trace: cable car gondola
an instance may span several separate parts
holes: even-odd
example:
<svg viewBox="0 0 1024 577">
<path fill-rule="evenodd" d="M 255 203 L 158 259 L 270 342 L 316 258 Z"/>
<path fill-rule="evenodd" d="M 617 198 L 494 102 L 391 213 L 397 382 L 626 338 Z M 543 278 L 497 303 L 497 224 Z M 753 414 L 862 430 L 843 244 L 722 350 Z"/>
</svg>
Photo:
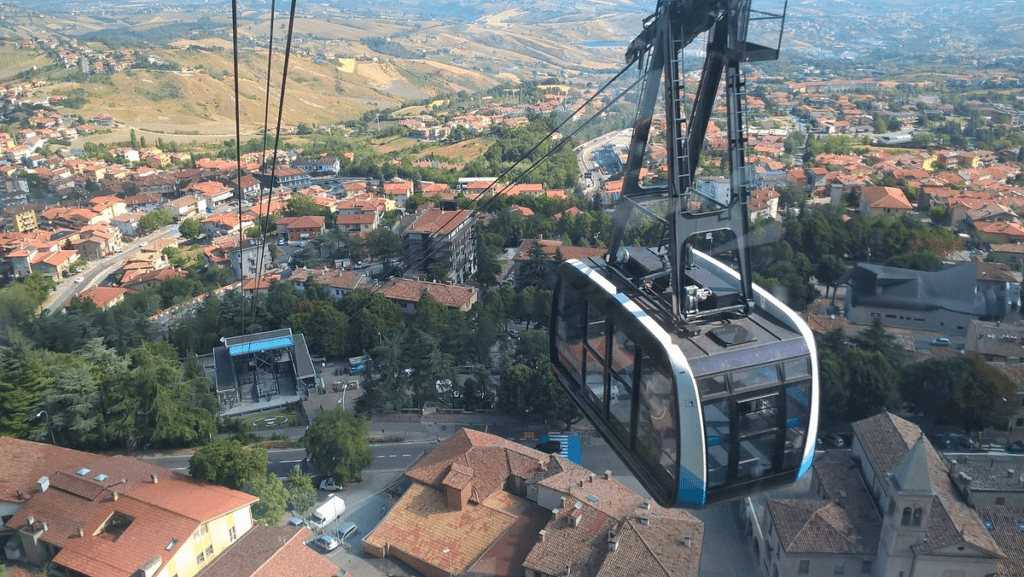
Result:
<svg viewBox="0 0 1024 577">
<path fill-rule="evenodd" d="M 754 44 L 745 39 L 751 15 L 749 0 L 662 0 L 646 28 L 631 45 L 626 58 L 640 62 L 646 55 L 647 71 L 606 257 L 566 261 L 559 266 L 551 329 L 551 356 L 554 372 L 562 387 L 648 491 L 663 506 L 701 507 L 791 484 L 811 467 L 817 426 L 818 372 L 813 338 L 807 325 L 780 301 L 751 282 L 747 204 L 749 193 L 743 157 L 742 109 L 743 89 L 739 61 L 777 59 L 778 49 Z M 730 173 L 730 197 L 716 201 L 696 193 L 691 186 L 722 73 L 726 80 Z M 639 177 L 658 92 L 663 78 L 669 171 L 668 183 L 641 187 Z M 710 32 L 701 80 L 686 121 L 683 117 L 682 49 L 702 32 Z M 694 246 L 719 229 L 731 232 L 738 271 Z M 665 234 L 656 246 L 627 246 L 629 225 L 638 219 L 661 224 Z M 783 14 L 756 13 L 756 19 L 778 19 L 780 42 Z"/>
</svg>

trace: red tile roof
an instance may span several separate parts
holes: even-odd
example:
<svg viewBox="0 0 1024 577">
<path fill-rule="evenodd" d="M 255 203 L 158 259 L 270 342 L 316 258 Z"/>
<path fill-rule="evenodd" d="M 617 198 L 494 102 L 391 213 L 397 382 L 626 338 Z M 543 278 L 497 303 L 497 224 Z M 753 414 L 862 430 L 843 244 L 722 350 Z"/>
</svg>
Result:
<svg viewBox="0 0 1024 577">
<path fill-rule="evenodd" d="M 447 211 L 436 209 L 426 209 L 402 234 L 418 233 L 447 235 L 451 233 L 470 219 L 472 214 L 470 210 Z"/>
<path fill-rule="evenodd" d="M 336 565 L 307 546 L 304 541 L 314 535 L 305 527 L 280 526 L 255 526 L 198 573 L 196 577 L 335 577 L 340 569 Z"/>
<path fill-rule="evenodd" d="M 111 457 L 58 449 L 27 441 L 3 438 L 0 442 L 0 462 L 23 464 L 26 472 L 15 471 L 14 479 L 8 476 L 6 466 L 0 484 L 0 494 L 8 497 L 21 488 L 24 496 L 30 497 L 5 525 L 11 528 L 26 528 L 31 516 L 41 540 L 60 549 L 53 561 L 64 567 L 94 577 L 130 575 L 156 555 L 166 563 L 191 536 L 201 523 L 251 505 L 257 497 L 226 488 L 207 484 L 138 460 L 121 456 Z M 119 535 L 104 531 L 105 523 L 115 512 L 131 521 Z M 46 491 L 31 490 L 32 482 L 24 478 L 29 470 L 31 476 L 48 477 L 49 487 Z M 44 522 L 47 530 L 41 531 Z"/>
</svg>

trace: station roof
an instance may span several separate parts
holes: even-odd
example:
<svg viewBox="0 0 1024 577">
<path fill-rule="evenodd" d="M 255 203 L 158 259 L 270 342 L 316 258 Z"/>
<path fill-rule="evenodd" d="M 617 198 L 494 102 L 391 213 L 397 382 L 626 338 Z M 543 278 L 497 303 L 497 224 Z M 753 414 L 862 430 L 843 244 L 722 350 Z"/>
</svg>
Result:
<svg viewBox="0 0 1024 577">
<path fill-rule="evenodd" d="M 281 348 L 289 348 L 294 346 L 294 339 L 291 330 L 286 328 L 277 330 L 236 337 L 225 338 L 224 343 L 231 357 Z"/>
</svg>

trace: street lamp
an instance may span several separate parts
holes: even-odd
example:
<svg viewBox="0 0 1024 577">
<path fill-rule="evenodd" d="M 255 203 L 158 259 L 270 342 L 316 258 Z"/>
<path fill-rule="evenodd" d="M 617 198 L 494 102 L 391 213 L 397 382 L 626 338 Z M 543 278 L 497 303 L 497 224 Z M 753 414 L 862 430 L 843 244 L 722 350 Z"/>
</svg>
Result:
<svg viewBox="0 0 1024 577">
<path fill-rule="evenodd" d="M 36 416 L 38 418 L 46 414 L 47 429 L 48 428 L 51 435 L 51 440 L 53 445 L 56 445 L 54 434 L 52 428 L 49 423 L 49 418 L 48 413 L 44 410 L 39 411 Z"/>
<path fill-rule="evenodd" d="M 449 548 L 448 548 L 444 548 L 443 553 L 447 556 L 448 564 L 448 569 L 449 577 L 452 577 L 451 551 Z"/>
</svg>

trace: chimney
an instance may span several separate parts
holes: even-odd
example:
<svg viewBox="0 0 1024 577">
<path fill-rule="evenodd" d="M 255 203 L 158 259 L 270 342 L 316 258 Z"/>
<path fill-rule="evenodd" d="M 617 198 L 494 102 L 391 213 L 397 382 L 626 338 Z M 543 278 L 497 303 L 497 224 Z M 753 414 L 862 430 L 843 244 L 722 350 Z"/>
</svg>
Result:
<svg viewBox="0 0 1024 577">
<path fill-rule="evenodd" d="M 539 540 L 540 542 L 544 542 L 546 537 L 546 531 L 542 529 L 542 530 L 539 531 Z"/>
<path fill-rule="evenodd" d="M 650 525 L 650 519 L 649 517 L 645 515 L 646 516 L 641 516 L 639 519 L 641 525 L 648 526 Z"/>
<path fill-rule="evenodd" d="M 570 577 L 571 573 L 571 565 L 566 564 L 565 567 L 564 577 Z"/>
<path fill-rule="evenodd" d="M 596 477 L 596 475 L 595 474 L 591 472 L 588 476 L 589 482 L 592 483 L 593 483 Z"/>
<path fill-rule="evenodd" d="M 692 537 L 691 535 L 687 535 L 683 537 L 681 541 L 681 545 L 685 547 L 690 547 L 692 543 Z"/>
<path fill-rule="evenodd" d="M 153 484 L 157 484 L 158 482 L 158 477 L 156 473 L 151 473 L 151 479 Z"/>
<path fill-rule="evenodd" d="M 608 546 L 610 552 L 614 552 L 617 550 L 619 543 L 619 538 L 617 534 L 613 531 L 609 531 L 608 536 Z"/>
<path fill-rule="evenodd" d="M 21 488 L 17 488 L 19 489 L 16 489 L 17 498 L 20 500 L 22 500 L 24 499 L 23 494 L 23 492 Z"/>
<path fill-rule="evenodd" d="M 34 516 L 30 515 L 28 515 L 26 520 L 26 524 L 30 527 L 34 527 L 35 521 Z"/>
<path fill-rule="evenodd" d="M 546 461 L 542 460 L 538 460 L 537 467 L 538 465 L 538 470 L 542 471 L 546 471 L 547 469 L 547 465 Z"/>
<path fill-rule="evenodd" d="M 117 491 L 113 489 L 112 494 L 112 500 L 116 502 L 117 501 L 119 496 Z"/>
<path fill-rule="evenodd" d="M 83 527 L 79 526 L 77 530 L 78 532 L 78 536 L 81 537 L 79 538 L 84 537 L 84 531 Z"/>
<path fill-rule="evenodd" d="M 44 532 L 48 531 L 48 523 L 46 522 L 42 522 L 42 531 Z"/>
<path fill-rule="evenodd" d="M 644 500 L 643 503 L 643 509 L 648 510 L 652 509 L 651 508 L 651 502 L 648 500 Z"/>
<path fill-rule="evenodd" d="M 954 477 L 957 475 L 958 469 L 958 464 L 956 459 L 952 459 L 949 463 L 949 467 L 948 474 Z"/>
<path fill-rule="evenodd" d="M 568 520 L 570 527 L 578 527 L 580 523 L 582 516 L 582 510 L 574 510 L 569 516 Z"/>
<path fill-rule="evenodd" d="M 607 480 L 611 480 L 612 476 L 612 471 L 610 470 L 606 470 L 604 473 L 604 479 Z"/>
<path fill-rule="evenodd" d="M 584 481 L 585 480 L 581 479 L 578 482 L 579 487 L 583 488 L 582 487 L 584 486 Z"/>
<path fill-rule="evenodd" d="M 567 502 L 567 498 L 566 496 L 562 496 L 560 499 L 560 505 L 563 509 L 565 507 Z"/>
</svg>

